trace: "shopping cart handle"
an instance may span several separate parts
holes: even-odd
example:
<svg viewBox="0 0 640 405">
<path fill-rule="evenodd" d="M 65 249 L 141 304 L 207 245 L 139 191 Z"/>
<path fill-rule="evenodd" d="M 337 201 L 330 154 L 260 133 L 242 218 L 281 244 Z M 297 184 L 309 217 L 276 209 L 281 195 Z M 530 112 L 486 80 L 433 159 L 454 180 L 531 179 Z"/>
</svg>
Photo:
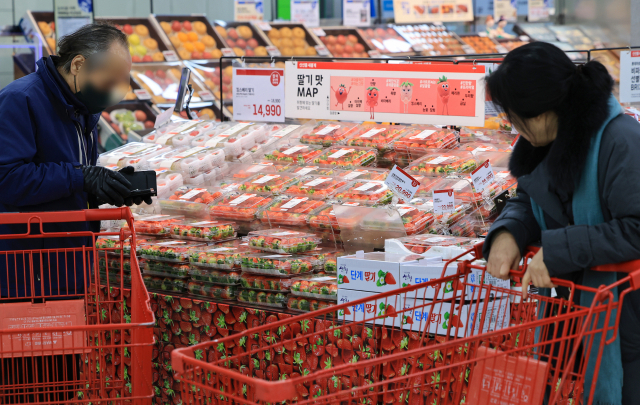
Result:
<svg viewBox="0 0 640 405">
<path fill-rule="evenodd" d="M 640 260 L 631 260 L 633 261 L 622 262 L 624 263 L 602 265 L 593 267 L 592 270 L 598 271 L 609 272 L 619 272 L 630 273 L 640 269 Z"/>
</svg>

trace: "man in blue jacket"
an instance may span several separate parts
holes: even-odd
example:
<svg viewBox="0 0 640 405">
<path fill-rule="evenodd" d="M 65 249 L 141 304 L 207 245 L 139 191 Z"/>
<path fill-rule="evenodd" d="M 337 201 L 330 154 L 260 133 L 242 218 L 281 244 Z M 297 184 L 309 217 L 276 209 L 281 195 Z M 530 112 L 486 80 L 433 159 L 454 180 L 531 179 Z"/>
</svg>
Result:
<svg viewBox="0 0 640 405">
<path fill-rule="evenodd" d="M 59 40 L 59 54 L 37 61 L 37 71 L 8 85 L 0 93 L 0 213 L 77 210 L 96 208 L 101 202 L 118 206 L 142 203 L 140 199 L 131 200 L 129 189 L 131 185 L 120 173 L 96 166 L 98 141 L 96 126 L 102 110 L 120 101 L 129 84 L 131 62 L 126 35 L 113 26 L 105 24 L 90 24 Z M 80 295 L 84 293 L 84 281 L 89 278 L 90 255 L 69 249 L 93 246 L 89 237 L 69 238 L 0 239 L 0 293 L 3 298 L 19 298 Z M 99 231 L 99 223 L 58 223 L 43 225 L 43 232 Z M 0 234 L 25 234 L 27 225 L 0 225 Z M 39 253 L 30 257 L 2 251 L 67 249 L 63 252 Z M 40 225 L 31 224 L 31 233 L 40 234 Z M 33 263 L 33 278 L 30 274 L 30 262 Z M 134 168 L 126 168 L 129 173 Z"/>
</svg>

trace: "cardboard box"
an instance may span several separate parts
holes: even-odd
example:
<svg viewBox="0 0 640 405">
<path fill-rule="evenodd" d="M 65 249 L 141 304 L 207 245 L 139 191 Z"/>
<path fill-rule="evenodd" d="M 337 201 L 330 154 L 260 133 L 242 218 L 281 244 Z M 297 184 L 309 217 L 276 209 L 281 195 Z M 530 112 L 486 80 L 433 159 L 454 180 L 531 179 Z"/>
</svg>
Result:
<svg viewBox="0 0 640 405">
<path fill-rule="evenodd" d="M 441 261 L 422 260 L 414 263 L 402 263 L 400 269 L 401 288 L 402 287 L 424 283 L 431 283 L 424 288 L 420 288 L 408 294 L 411 298 L 434 299 L 435 297 L 436 286 L 440 286 L 438 299 L 449 299 L 454 297 L 454 284 L 451 280 L 445 283 L 437 283 L 437 280 L 441 278 L 446 262 Z M 457 274 L 457 265 L 453 263 L 447 267 L 445 277 Z M 458 299 L 466 299 L 466 291 L 458 291 L 456 295 Z M 462 289 L 465 287 L 460 283 L 456 283 L 457 287 Z"/>
<path fill-rule="evenodd" d="M 364 298 L 370 299 L 367 303 L 351 306 L 348 311 L 340 310 L 337 317 L 342 320 L 343 314 L 346 321 L 360 322 L 365 321 L 370 324 L 381 325 L 400 328 L 404 320 L 406 322 L 407 313 L 403 318 L 402 314 L 398 314 L 396 308 L 402 308 L 405 300 L 401 295 L 396 294 L 376 301 L 371 292 L 339 288 L 338 293 L 338 304 L 344 304 Z M 379 319 L 373 319 L 379 316 Z"/>
<path fill-rule="evenodd" d="M 352 255 L 339 257 L 337 261 L 338 271 L 338 282 L 339 288 L 342 287 L 351 290 L 367 291 L 373 293 L 378 293 L 392 291 L 401 287 L 400 274 L 400 264 L 413 263 L 422 258 L 422 256 L 416 255 L 405 255 L 389 254 L 382 252 L 365 253 L 359 252 L 355 255 Z"/>
<path fill-rule="evenodd" d="M 483 271 L 478 269 L 472 269 L 467 279 L 467 299 L 476 301 L 479 297 L 482 301 L 486 296 L 489 291 L 489 286 L 499 287 L 507 290 L 511 290 L 510 280 L 503 280 L 492 276 L 487 272 L 485 270 L 483 278 Z M 495 298 L 510 297 L 509 293 L 493 290 L 490 294 L 489 298 L 491 299 Z M 479 286 L 485 286 L 478 291 Z"/>
</svg>

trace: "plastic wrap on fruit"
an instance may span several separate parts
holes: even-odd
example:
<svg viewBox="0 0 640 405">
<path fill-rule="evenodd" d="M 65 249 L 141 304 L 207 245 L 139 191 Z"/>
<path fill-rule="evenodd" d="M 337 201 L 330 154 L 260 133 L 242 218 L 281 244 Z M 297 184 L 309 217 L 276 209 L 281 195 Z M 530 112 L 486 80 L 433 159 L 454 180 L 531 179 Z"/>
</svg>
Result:
<svg viewBox="0 0 640 405">
<path fill-rule="evenodd" d="M 212 219 L 228 219 L 236 221 L 250 221 L 255 218 L 256 214 L 260 208 L 265 206 L 272 201 L 272 198 L 267 196 L 258 196 L 257 194 L 241 193 L 232 193 L 211 204 L 209 213 Z"/>
<path fill-rule="evenodd" d="M 282 229 L 270 229 L 268 230 L 250 232 L 248 236 L 249 246 L 265 251 L 279 253 L 287 253 L 291 254 L 300 253 L 315 249 L 320 241 L 315 234 L 295 231 L 290 231 Z"/>
<path fill-rule="evenodd" d="M 288 144 L 277 147 L 278 148 L 264 155 L 264 158 L 270 161 L 289 162 L 302 165 L 313 160 L 318 156 L 322 154 L 323 149 L 319 146 L 299 144 Z"/>
<path fill-rule="evenodd" d="M 345 146 L 335 146 L 329 148 L 321 155 L 313 159 L 313 164 L 328 165 L 346 169 L 353 168 L 357 166 L 366 166 L 374 163 L 377 156 L 377 151 L 372 148 L 346 147 Z"/>
<path fill-rule="evenodd" d="M 391 142 L 400 136 L 405 127 L 403 126 L 392 126 L 370 125 L 366 125 L 359 128 L 357 132 L 351 136 L 346 145 L 365 147 L 373 147 L 381 151 L 383 151 L 390 147 Z"/>
<path fill-rule="evenodd" d="M 337 177 L 307 175 L 300 179 L 297 183 L 290 186 L 287 190 L 287 194 L 295 196 L 301 196 L 320 199 L 329 197 L 340 190 L 347 185 L 347 181 Z"/>
<path fill-rule="evenodd" d="M 287 196 L 275 201 L 256 215 L 263 222 L 275 226 L 283 225 L 288 226 L 303 227 L 307 225 L 307 216 L 315 209 L 323 205 L 323 201 L 314 200 L 310 200 L 306 197 L 289 197 Z"/>
<path fill-rule="evenodd" d="M 356 124 L 335 122 L 329 122 L 321 121 L 315 126 L 310 133 L 303 135 L 300 139 L 300 143 L 319 145 L 326 147 L 333 145 L 342 141 L 347 138 L 350 133 L 354 132 L 357 128 Z"/>
<path fill-rule="evenodd" d="M 235 230 L 236 226 L 235 223 L 227 221 L 202 221 L 190 220 L 192 221 L 187 221 L 171 224 L 170 229 L 170 234 L 172 238 L 194 240 L 208 242 L 227 240 L 236 236 Z"/>
<path fill-rule="evenodd" d="M 290 185 L 294 184 L 298 181 L 296 177 L 285 174 L 261 174 L 250 178 L 241 184 L 238 189 L 243 192 L 250 193 L 264 193 L 277 194 L 282 192 L 287 189 Z"/>
</svg>

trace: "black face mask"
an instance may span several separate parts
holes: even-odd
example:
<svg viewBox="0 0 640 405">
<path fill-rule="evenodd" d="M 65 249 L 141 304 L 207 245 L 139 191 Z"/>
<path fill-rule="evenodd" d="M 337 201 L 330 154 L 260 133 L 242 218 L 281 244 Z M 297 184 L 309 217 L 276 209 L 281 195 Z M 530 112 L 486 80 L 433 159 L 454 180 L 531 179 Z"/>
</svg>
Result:
<svg viewBox="0 0 640 405">
<path fill-rule="evenodd" d="M 75 95 L 85 106 L 90 114 L 95 114 L 100 113 L 109 107 L 116 104 L 123 99 L 122 97 L 118 98 L 115 91 L 105 91 L 95 88 L 91 82 L 87 81 L 80 91 L 78 91 L 76 81 L 76 76 L 74 76 Z"/>
</svg>

